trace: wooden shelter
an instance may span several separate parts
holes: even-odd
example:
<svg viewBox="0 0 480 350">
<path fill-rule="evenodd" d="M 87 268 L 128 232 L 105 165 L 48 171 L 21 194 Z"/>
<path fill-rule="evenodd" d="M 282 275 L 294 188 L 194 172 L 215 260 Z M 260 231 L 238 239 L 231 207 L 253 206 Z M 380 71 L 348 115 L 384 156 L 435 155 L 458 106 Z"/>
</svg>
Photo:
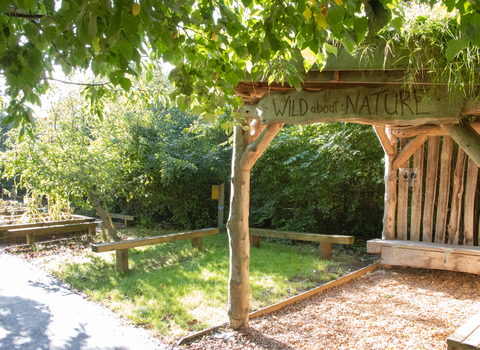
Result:
<svg viewBox="0 0 480 350">
<path fill-rule="evenodd" d="M 402 67 L 402 61 L 394 57 L 364 62 L 341 51 L 337 58 L 328 61 L 324 71 L 310 71 L 303 76 L 304 81 L 300 92 L 288 84 L 240 82 L 235 92 L 244 100 L 245 123 L 235 128 L 232 168 L 231 210 L 227 226 L 230 238 L 230 255 L 229 314 L 231 327 L 237 329 L 247 325 L 249 308 L 249 213 L 250 169 L 284 124 L 302 124 L 322 122 L 347 122 L 372 124 L 385 151 L 385 206 L 382 239 L 368 242 L 368 250 L 382 255 L 382 262 L 387 265 L 398 265 L 463 271 L 480 274 L 479 223 L 475 212 L 478 170 L 480 163 L 480 123 L 475 123 L 475 117 L 480 113 L 475 104 L 449 94 L 447 86 L 431 83 L 427 71 L 418 71 L 413 75 Z"/>
</svg>

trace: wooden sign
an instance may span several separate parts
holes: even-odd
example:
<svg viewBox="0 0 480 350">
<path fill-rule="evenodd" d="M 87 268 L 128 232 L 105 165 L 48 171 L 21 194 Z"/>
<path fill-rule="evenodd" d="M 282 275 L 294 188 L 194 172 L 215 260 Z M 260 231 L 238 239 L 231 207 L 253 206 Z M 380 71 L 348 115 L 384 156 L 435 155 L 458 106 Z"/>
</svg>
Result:
<svg viewBox="0 0 480 350">
<path fill-rule="evenodd" d="M 214 200 L 218 200 L 219 198 L 219 185 L 213 185 L 212 188 L 212 195 L 211 199 Z"/>
<path fill-rule="evenodd" d="M 264 95 L 256 106 L 255 114 L 261 119 L 262 124 L 274 123 L 305 124 L 320 122 L 336 122 L 341 121 L 373 124 L 400 125 L 443 124 L 457 123 L 463 109 L 464 101 L 457 99 L 449 99 L 447 93 L 431 93 L 422 90 L 413 92 L 398 86 L 375 88 L 335 89 L 312 92 L 304 91 L 290 91 L 285 93 L 271 94 Z M 250 112 L 250 117 L 254 117 Z"/>
</svg>

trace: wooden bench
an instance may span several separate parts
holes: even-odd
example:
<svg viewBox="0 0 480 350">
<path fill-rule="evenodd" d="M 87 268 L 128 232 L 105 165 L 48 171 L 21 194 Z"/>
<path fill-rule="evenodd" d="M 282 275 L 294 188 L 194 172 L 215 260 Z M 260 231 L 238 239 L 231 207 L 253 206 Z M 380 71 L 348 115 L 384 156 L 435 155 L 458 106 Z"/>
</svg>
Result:
<svg viewBox="0 0 480 350">
<path fill-rule="evenodd" d="M 381 264 L 387 267 L 392 266 L 404 266 L 418 268 L 435 269 L 480 274 L 480 247 L 437 243 L 397 240 L 389 240 L 375 239 L 367 242 L 367 252 L 372 253 L 379 254 L 381 258 Z"/>
<path fill-rule="evenodd" d="M 476 350 L 480 349 L 480 312 L 479 312 L 468 320 L 465 324 L 460 327 L 451 335 L 447 339 L 447 350 Z"/>
<path fill-rule="evenodd" d="M 152 245 L 163 243 L 172 242 L 191 239 L 192 247 L 196 248 L 201 252 L 203 249 L 202 237 L 214 235 L 219 233 L 219 228 L 210 228 L 206 229 L 181 233 L 151 237 L 111 243 L 96 244 L 92 246 L 92 251 L 98 253 L 112 251 L 116 251 L 116 257 L 117 269 L 121 271 L 128 271 L 128 248 Z"/>
<path fill-rule="evenodd" d="M 332 253 L 331 244 L 354 244 L 354 236 L 333 235 L 292 232 L 250 228 L 251 245 L 254 247 L 260 247 L 260 237 L 268 237 L 299 240 L 319 242 L 319 253 L 322 258 L 330 260 Z"/>
<path fill-rule="evenodd" d="M 89 235 L 95 236 L 95 230 L 98 224 L 94 222 L 86 222 L 82 223 L 76 223 L 45 226 L 38 227 L 10 229 L 2 232 L 2 239 L 16 238 L 25 236 L 26 238 L 27 244 L 34 244 L 36 235 L 37 236 L 56 235 L 60 234 L 76 232 L 88 232 L 88 236 Z"/>
<path fill-rule="evenodd" d="M 130 215 L 119 214 L 113 213 L 109 213 L 111 218 L 113 219 L 117 219 L 124 220 L 125 226 L 126 227 L 130 226 L 129 225 L 129 222 L 133 222 L 134 220 L 134 216 Z"/>
</svg>

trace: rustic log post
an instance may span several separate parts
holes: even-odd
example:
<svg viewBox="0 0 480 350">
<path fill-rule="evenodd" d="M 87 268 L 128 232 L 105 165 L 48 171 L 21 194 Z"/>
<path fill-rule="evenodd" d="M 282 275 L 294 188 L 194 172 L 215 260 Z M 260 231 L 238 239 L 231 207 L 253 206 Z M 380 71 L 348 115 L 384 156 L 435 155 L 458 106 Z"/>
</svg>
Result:
<svg viewBox="0 0 480 350">
<path fill-rule="evenodd" d="M 451 205 L 450 218 L 448 226 L 448 244 L 458 244 L 459 235 L 460 231 L 460 225 L 461 211 L 462 201 L 464 186 L 464 182 L 466 154 L 461 147 L 459 148 L 457 157 L 457 161 L 453 177 L 453 181 L 452 198 Z"/>
<path fill-rule="evenodd" d="M 429 137 L 428 149 L 427 164 L 426 174 L 425 197 L 423 223 L 423 230 L 422 241 L 427 242 L 432 242 L 433 230 L 433 218 L 436 193 L 436 187 L 438 168 L 438 164 L 439 146 L 440 138 L 436 136 L 434 137 Z"/>
<path fill-rule="evenodd" d="M 250 309 L 249 260 L 250 245 L 249 234 L 249 209 L 250 187 L 250 170 L 268 145 L 284 124 L 273 124 L 267 126 L 261 133 L 256 140 L 249 144 L 249 130 L 245 131 L 242 124 L 234 127 L 234 143 L 232 159 L 231 193 L 229 218 L 227 224 L 227 230 L 229 237 L 230 257 L 228 316 L 230 320 L 230 326 L 236 330 L 248 328 L 248 320 Z"/>
<path fill-rule="evenodd" d="M 126 272 L 129 270 L 128 261 L 128 248 L 126 249 L 122 249 L 116 250 L 116 260 L 117 270 L 119 271 Z"/>
<path fill-rule="evenodd" d="M 437 213 L 435 236 L 435 243 L 445 243 L 445 238 L 449 199 L 450 189 L 450 183 L 453 148 L 453 140 L 450 136 L 446 135 L 443 139 L 442 151 L 441 155 L 440 176 L 438 190 Z"/>
<path fill-rule="evenodd" d="M 478 175 L 478 167 L 470 157 L 468 160 L 468 165 L 466 185 L 465 191 L 464 210 L 464 236 L 463 243 L 464 245 L 473 246 L 474 244 L 474 220 L 475 222 L 474 210 L 476 191 Z"/>
<path fill-rule="evenodd" d="M 400 240 L 407 240 L 408 236 L 408 191 L 408 181 L 402 181 L 402 175 L 400 172 L 399 177 L 398 189 L 397 212 L 397 238 Z M 404 138 L 400 140 L 401 154 L 403 154 L 406 147 L 408 143 L 408 139 Z M 403 164 L 399 164 L 397 168 L 409 168 L 410 163 L 408 158 Z M 399 157 L 398 155 L 392 166 L 395 170 L 395 162 Z M 408 180 L 408 173 L 407 178 Z"/>
<path fill-rule="evenodd" d="M 385 152 L 385 188 L 383 228 L 382 238 L 388 240 L 395 240 L 395 216 L 397 197 L 397 172 L 393 170 L 392 166 L 397 150 L 397 138 L 391 134 L 389 129 L 375 125 L 374 127 L 377 135 L 383 135 L 379 137 Z M 385 141 L 384 132 L 387 136 L 389 142 Z"/>
<path fill-rule="evenodd" d="M 198 251 L 203 251 L 203 244 L 202 237 L 198 237 L 196 238 L 192 238 L 191 241 L 192 248 L 197 248 Z"/>
<path fill-rule="evenodd" d="M 121 240 L 112 224 L 111 225 L 111 220 L 104 210 L 99 199 L 95 196 L 93 192 L 90 191 L 88 192 L 90 200 L 98 215 L 102 221 L 102 227 L 104 226 L 107 230 L 114 241 L 119 241 Z"/>
<path fill-rule="evenodd" d="M 410 240 L 415 241 L 419 241 L 420 239 L 422 211 L 423 187 L 423 174 L 424 152 L 424 147 L 423 145 L 418 148 L 414 154 L 414 168 L 417 169 L 416 176 L 417 174 L 417 181 L 415 185 L 412 189 L 411 212 L 411 225 Z"/>
</svg>

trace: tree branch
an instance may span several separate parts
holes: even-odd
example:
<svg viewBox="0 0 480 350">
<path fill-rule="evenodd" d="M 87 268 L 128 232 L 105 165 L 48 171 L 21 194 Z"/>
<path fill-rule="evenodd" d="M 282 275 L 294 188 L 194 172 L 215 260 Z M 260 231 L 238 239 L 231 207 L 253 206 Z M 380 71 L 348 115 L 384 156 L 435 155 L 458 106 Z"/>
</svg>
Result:
<svg viewBox="0 0 480 350">
<path fill-rule="evenodd" d="M 260 157 L 263 153 L 266 148 L 280 130 L 283 127 L 284 123 L 277 124 L 268 124 L 265 128 L 261 133 L 257 139 L 248 145 L 240 161 L 240 167 L 244 170 L 248 170 L 252 168 L 255 163 Z"/>
<path fill-rule="evenodd" d="M 84 86 L 102 86 L 106 85 L 111 84 L 111 82 L 99 83 L 85 83 L 71 82 L 58 79 L 50 77 L 42 77 L 39 79 L 47 80 L 51 80 L 59 82 L 65 84 L 75 85 Z"/>
<path fill-rule="evenodd" d="M 5 15 L 12 17 L 26 19 L 31 20 L 36 19 L 40 19 L 47 15 L 35 15 L 23 13 L 16 13 L 18 12 L 13 13 L 9 12 L 11 13 L 5 13 Z"/>
</svg>

